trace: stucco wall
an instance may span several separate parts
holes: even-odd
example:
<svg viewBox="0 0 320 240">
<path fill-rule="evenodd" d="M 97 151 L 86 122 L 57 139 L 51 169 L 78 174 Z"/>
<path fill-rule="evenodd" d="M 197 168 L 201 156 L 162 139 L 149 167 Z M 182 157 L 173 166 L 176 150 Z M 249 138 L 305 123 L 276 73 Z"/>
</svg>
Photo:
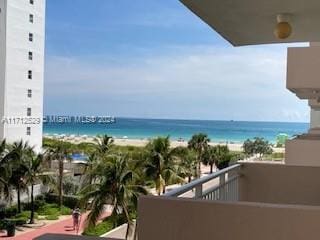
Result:
<svg viewBox="0 0 320 240">
<path fill-rule="evenodd" d="M 320 167 L 296 166 L 281 165 L 277 164 L 248 163 L 242 165 L 240 174 L 241 176 L 239 183 L 240 201 L 246 201 L 272 203 L 297 204 L 316 205 L 320 205 Z"/>
<path fill-rule="evenodd" d="M 198 200 L 178 199 L 166 199 L 159 197 L 142 197 L 139 202 L 139 207 L 138 230 L 139 240 L 202 240 L 271 240 L 299 240 L 303 239 L 314 240 L 319 239 L 319 229 L 320 207 L 285 206 L 266 204 L 238 203 L 222 203 Z"/>
<path fill-rule="evenodd" d="M 314 99 L 319 97 L 320 92 L 314 92 L 314 90 L 318 90 L 320 87 L 320 82 L 318 81 L 320 61 L 320 46 L 314 46 L 312 47 L 296 47 L 288 48 L 287 65 L 287 88 L 297 94 L 300 98 L 307 99 Z"/>
<path fill-rule="evenodd" d="M 320 160 L 319 156 L 320 150 L 320 135 L 314 136 L 316 135 L 305 135 L 297 138 L 291 139 L 286 141 L 286 150 L 285 163 L 288 165 L 315 166 L 320 166 Z"/>
</svg>

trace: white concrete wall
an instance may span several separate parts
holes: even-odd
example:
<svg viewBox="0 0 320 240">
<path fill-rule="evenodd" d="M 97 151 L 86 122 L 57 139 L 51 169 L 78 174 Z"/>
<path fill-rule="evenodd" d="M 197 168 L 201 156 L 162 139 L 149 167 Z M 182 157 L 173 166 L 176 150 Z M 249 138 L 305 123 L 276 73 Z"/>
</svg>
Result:
<svg viewBox="0 0 320 240">
<path fill-rule="evenodd" d="M 0 120 L 1 120 L 4 114 L 4 99 L 5 79 L 5 58 L 6 50 L 5 46 L 6 32 L 6 5 L 4 0 L 0 0 Z M 3 139 L 4 135 L 4 125 L 0 123 L 0 140 Z"/>
<path fill-rule="evenodd" d="M 148 196 L 139 198 L 138 209 L 138 236 L 139 240 L 290 240 L 299 240 L 303 239 L 314 240 L 319 240 L 319 229 L 320 207 L 316 206 L 291 205 L 259 203 L 255 202 L 224 202 L 175 198 L 154 197 Z M 295 185 L 293 181 L 287 180 L 288 183 Z M 270 186 L 258 186 L 261 188 L 267 188 Z"/>
<path fill-rule="evenodd" d="M 27 191 L 25 192 L 20 193 L 20 200 L 23 202 L 30 202 L 31 200 L 31 186 L 29 186 Z M 38 184 L 34 186 L 34 190 L 33 195 L 34 193 L 34 198 L 42 194 L 46 193 L 46 192 L 41 184 Z M 13 191 L 12 199 L 11 204 L 13 205 L 17 203 L 17 192 L 15 191 Z"/>
<path fill-rule="evenodd" d="M 310 129 L 319 128 L 320 128 L 320 104 L 319 99 L 311 99 L 308 101 L 310 108 Z"/>
<path fill-rule="evenodd" d="M 319 151 L 320 147 L 320 135 L 306 135 L 308 134 L 289 140 L 287 140 L 285 148 L 286 150 L 285 158 L 285 162 L 287 165 L 304 166 L 315 166 L 319 167 L 320 165 Z"/>
<path fill-rule="evenodd" d="M 319 79 L 320 67 L 320 46 L 313 46 L 311 47 L 298 47 L 288 48 L 287 69 L 287 89 L 293 92 L 301 99 L 316 99 L 320 97 L 320 83 Z"/>
<path fill-rule="evenodd" d="M 26 0 L 0 0 L 7 4 L 7 12 L 6 23 L 7 27 L 6 36 L 6 61 L 5 66 L 6 70 L 5 87 L 5 92 L 4 115 L 7 117 L 27 117 L 27 108 L 32 108 L 32 117 L 42 119 L 43 113 L 43 89 L 44 67 L 45 20 L 45 0 L 35 0 L 33 5 Z M 34 124 L 30 125 L 22 124 L 6 124 L 4 127 L 4 137 L 10 142 L 16 141 L 22 139 L 27 141 L 39 151 L 42 144 L 42 124 Z M 34 23 L 29 22 L 29 14 L 34 14 Z M 28 52 L 33 51 L 33 60 L 28 60 Z M 32 89 L 32 98 L 27 98 L 27 90 Z M 33 73 L 32 80 L 28 79 L 28 72 L 30 69 Z M 29 33 L 33 33 L 33 42 L 29 42 Z M 31 136 L 27 136 L 27 127 L 31 127 Z"/>
<path fill-rule="evenodd" d="M 320 144 L 320 83 L 319 79 L 320 73 L 320 47 L 319 43 L 311 43 L 309 47 L 300 47 L 288 48 L 287 75 L 287 88 L 297 95 L 301 99 L 308 99 L 311 110 L 310 113 L 310 128 L 308 133 L 287 141 L 286 144 L 286 148 L 285 163 L 289 165 L 316 166 L 320 166 L 319 152 Z"/>
<path fill-rule="evenodd" d="M 310 114 L 310 128 L 320 128 L 320 110 L 318 109 L 312 109 L 311 107 Z"/>
</svg>

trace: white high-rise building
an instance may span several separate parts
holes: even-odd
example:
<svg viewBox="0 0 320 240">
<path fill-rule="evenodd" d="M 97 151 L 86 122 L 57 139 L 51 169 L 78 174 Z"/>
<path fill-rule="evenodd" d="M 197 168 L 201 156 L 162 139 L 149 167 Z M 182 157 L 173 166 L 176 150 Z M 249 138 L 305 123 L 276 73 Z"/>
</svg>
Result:
<svg viewBox="0 0 320 240">
<path fill-rule="evenodd" d="M 20 140 L 28 141 L 37 151 L 41 149 L 42 143 L 43 92 L 45 28 L 45 0 L 0 0 L 0 121 L 0 139 L 6 138 L 8 142 Z"/>
</svg>

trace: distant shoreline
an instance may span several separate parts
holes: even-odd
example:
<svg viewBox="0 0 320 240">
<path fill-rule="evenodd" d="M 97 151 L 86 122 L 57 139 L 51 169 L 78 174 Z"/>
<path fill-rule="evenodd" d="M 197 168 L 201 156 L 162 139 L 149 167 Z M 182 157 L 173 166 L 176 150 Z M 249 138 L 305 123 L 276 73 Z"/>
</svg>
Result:
<svg viewBox="0 0 320 240">
<path fill-rule="evenodd" d="M 95 137 L 87 136 L 84 135 L 82 136 L 69 135 L 71 136 L 63 135 L 44 135 L 43 137 L 47 138 L 60 140 L 70 142 L 76 144 L 82 143 L 85 142 L 93 142 L 94 138 Z M 144 139 L 114 138 L 114 144 L 118 146 L 128 146 L 143 147 L 147 145 L 149 141 L 149 139 Z M 243 143 L 236 143 L 229 141 L 231 142 L 210 142 L 209 144 L 213 146 L 218 145 L 227 145 L 231 151 L 243 151 L 242 147 Z M 171 146 L 172 148 L 181 146 L 183 147 L 187 147 L 188 143 L 188 141 L 183 140 L 179 141 L 175 140 L 171 140 Z M 284 148 L 274 148 L 275 153 L 276 152 L 284 152 Z"/>
</svg>

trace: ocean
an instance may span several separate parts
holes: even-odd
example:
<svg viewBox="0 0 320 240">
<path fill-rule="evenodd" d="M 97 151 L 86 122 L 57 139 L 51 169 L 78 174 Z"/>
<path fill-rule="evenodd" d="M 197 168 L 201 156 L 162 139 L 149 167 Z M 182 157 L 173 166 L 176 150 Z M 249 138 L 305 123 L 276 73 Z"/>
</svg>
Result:
<svg viewBox="0 0 320 240">
<path fill-rule="evenodd" d="M 51 135 L 55 134 L 82 135 L 95 136 L 99 134 L 107 134 L 117 138 L 140 139 L 144 139 L 153 138 L 159 136 L 169 136 L 173 140 L 183 139 L 188 140 L 193 134 L 202 132 L 208 134 L 211 141 L 218 142 L 230 142 L 239 143 L 244 141 L 249 138 L 262 137 L 274 143 L 278 134 L 285 133 L 290 137 L 307 131 L 309 127 L 309 123 L 277 122 L 265 122 L 243 121 L 226 121 L 204 120 L 181 120 L 147 119 L 123 118 L 116 118 L 116 122 L 111 124 L 93 123 L 44 123 L 44 134 Z"/>
</svg>

